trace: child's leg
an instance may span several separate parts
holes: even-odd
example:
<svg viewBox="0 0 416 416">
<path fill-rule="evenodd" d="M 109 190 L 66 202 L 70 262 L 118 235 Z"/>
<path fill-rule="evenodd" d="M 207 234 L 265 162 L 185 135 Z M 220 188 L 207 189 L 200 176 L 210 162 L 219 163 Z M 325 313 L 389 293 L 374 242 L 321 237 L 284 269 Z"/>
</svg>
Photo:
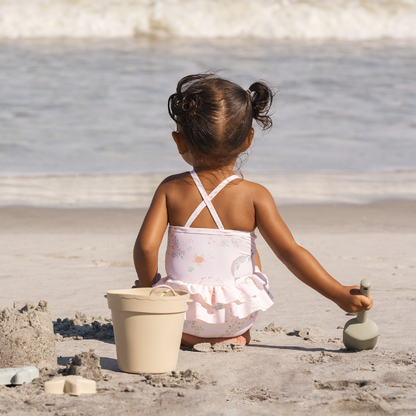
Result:
<svg viewBox="0 0 416 416">
<path fill-rule="evenodd" d="M 238 316 L 234 316 L 225 323 L 211 324 L 201 321 L 185 321 L 184 325 L 184 329 L 181 342 L 183 346 L 192 347 L 196 344 L 201 343 L 209 343 L 212 345 L 225 342 L 231 342 L 245 345 L 249 343 L 251 339 L 250 332 L 252 326 L 257 316 L 257 312 L 254 312 L 244 318 L 239 318 Z M 239 335 L 230 335 L 234 333 Z M 218 337 L 218 335 L 222 335 L 222 337 Z M 203 337 L 199 336 L 203 334 Z"/>
<path fill-rule="evenodd" d="M 245 333 L 239 336 L 227 338 L 203 338 L 188 334 L 184 333 L 182 335 L 181 345 L 188 347 L 192 347 L 196 344 L 201 343 L 209 343 L 213 345 L 217 343 L 229 342 L 233 342 L 237 344 L 245 345 L 249 344 L 251 339 L 250 332 L 249 328 Z"/>
</svg>

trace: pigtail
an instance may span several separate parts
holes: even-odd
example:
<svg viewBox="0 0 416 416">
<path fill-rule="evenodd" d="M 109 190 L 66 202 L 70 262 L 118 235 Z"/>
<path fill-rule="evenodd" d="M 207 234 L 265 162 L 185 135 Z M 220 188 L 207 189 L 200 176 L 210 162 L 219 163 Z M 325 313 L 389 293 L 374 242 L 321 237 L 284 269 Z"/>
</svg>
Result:
<svg viewBox="0 0 416 416">
<path fill-rule="evenodd" d="M 263 82 L 254 82 L 250 87 L 248 91 L 250 97 L 253 113 L 253 119 L 261 126 L 264 131 L 269 130 L 272 126 L 273 122 L 271 117 L 269 113 L 273 100 L 274 94 L 273 90 Z"/>
<path fill-rule="evenodd" d="M 170 96 L 168 100 L 168 109 L 170 117 L 178 124 L 182 126 L 181 120 L 184 118 L 191 121 L 201 108 L 203 103 L 201 96 L 198 92 L 191 93 L 187 92 L 188 86 L 196 81 L 200 81 L 213 75 L 210 74 L 199 74 L 183 77 L 178 83 L 175 93 Z"/>
</svg>

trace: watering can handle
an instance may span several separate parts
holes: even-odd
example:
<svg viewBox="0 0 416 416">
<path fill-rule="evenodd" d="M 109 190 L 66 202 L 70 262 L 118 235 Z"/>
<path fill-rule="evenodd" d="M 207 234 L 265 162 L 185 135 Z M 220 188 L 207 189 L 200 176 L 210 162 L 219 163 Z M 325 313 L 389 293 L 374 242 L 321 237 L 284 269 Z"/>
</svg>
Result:
<svg viewBox="0 0 416 416">
<path fill-rule="evenodd" d="M 161 298 L 163 296 L 170 290 L 174 296 L 179 296 L 170 286 L 166 285 L 159 285 L 155 287 L 151 290 L 149 296 L 155 295 L 153 296 L 157 295 L 152 293 L 157 289 L 164 288 L 163 292 L 160 295 Z"/>
<path fill-rule="evenodd" d="M 360 283 L 360 293 L 365 296 L 369 298 L 370 294 L 371 283 L 369 279 L 362 279 Z M 366 322 L 367 318 L 367 310 L 360 312 L 357 315 L 357 322 L 362 323 Z"/>
<path fill-rule="evenodd" d="M 361 294 L 369 298 L 370 294 L 371 283 L 369 279 L 362 279 L 360 283 L 360 290 Z"/>
</svg>

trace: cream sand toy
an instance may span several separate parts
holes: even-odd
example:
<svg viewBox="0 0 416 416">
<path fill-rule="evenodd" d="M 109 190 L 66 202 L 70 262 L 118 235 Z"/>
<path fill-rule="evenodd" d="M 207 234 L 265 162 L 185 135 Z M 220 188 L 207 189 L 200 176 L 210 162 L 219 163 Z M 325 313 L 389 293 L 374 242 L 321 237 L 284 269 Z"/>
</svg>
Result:
<svg viewBox="0 0 416 416">
<path fill-rule="evenodd" d="M 378 327 L 373 321 L 367 318 L 367 311 L 364 311 L 357 314 L 357 317 L 350 320 L 345 324 L 343 334 L 343 341 L 346 348 L 352 350 L 365 350 L 374 348 L 378 339 Z M 362 279 L 360 286 L 360 293 L 368 297 L 370 296 L 371 282 L 367 279 Z"/>
<path fill-rule="evenodd" d="M 68 376 L 64 377 L 56 377 L 49 381 L 45 382 L 44 387 L 45 393 L 56 394 L 63 394 L 65 393 L 71 395 L 78 396 L 82 394 L 92 394 L 96 393 L 96 382 L 93 380 L 86 379 L 80 376 Z"/>
<path fill-rule="evenodd" d="M 0 385 L 19 385 L 30 382 L 34 379 L 39 377 L 39 372 L 37 368 L 33 366 L 26 366 L 21 368 L 6 368 L 0 369 Z"/>
<path fill-rule="evenodd" d="M 121 371 L 132 373 L 163 373 L 175 370 L 178 359 L 185 316 L 185 312 L 188 308 L 188 302 L 192 302 L 188 291 L 174 290 L 166 285 L 160 285 L 154 288 L 139 288 L 107 291 L 107 297 L 108 305 L 111 310 L 114 329 L 118 366 Z"/>
</svg>

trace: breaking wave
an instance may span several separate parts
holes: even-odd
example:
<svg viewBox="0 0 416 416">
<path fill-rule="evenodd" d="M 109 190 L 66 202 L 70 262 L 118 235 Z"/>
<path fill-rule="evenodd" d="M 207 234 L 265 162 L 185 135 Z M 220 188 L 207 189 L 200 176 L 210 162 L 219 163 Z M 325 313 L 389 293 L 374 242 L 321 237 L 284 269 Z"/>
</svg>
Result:
<svg viewBox="0 0 416 416">
<path fill-rule="evenodd" d="M 396 39 L 416 39 L 416 0 L 209 0 L 0 0 L 0 38 L 7 39 L 30 38 L 108 38 L 131 37 L 182 38 L 202 38 L 206 39 L 225 38 L 314 40 L 325 39 L 352 40 L 379 39 L 385 38 Z"/>
</svg>

